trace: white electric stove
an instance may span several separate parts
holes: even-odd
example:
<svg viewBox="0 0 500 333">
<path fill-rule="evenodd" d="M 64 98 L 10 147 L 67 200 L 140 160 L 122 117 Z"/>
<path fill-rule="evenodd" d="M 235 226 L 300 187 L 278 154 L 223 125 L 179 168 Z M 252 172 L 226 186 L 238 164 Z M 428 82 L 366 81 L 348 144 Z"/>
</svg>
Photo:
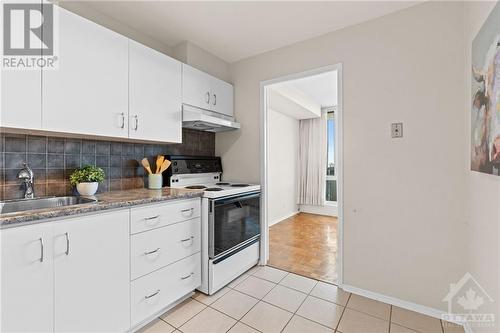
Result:
<svg viewBox="0 0 500 333">
<path fill-rule="evenodd" d="M 225 181 L 222 177 L 222 166 L 220 157 L 179 156 L 168 156 L 166 157 L 173 163 L 166 176 L 166 186 L 177 188 L 203 189 L 202 204 L 202 284 L 199 290 L 207 294 L 212 294 L 219 290 L 250 268 L 258 263 L 260 251 L 260 185 L 233 181 Z"/>
</svg>

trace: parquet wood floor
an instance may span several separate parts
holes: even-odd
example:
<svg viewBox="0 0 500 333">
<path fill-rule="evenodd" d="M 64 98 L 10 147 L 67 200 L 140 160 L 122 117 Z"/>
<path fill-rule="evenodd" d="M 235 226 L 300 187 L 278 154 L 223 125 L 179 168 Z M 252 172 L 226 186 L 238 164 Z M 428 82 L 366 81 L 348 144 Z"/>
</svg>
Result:
<svg viewBox="0 0 500 333">
<path fill-rule="evenodd" d="M 336 217 L 327 216 L 304 213 L 300 213 L 270 227 L 270 257 L 268 265 L 293 273 L 330 283 L 337 283 L 336 261 L 337 253 L 337 229 L 338 223 Z"/>
</svg>

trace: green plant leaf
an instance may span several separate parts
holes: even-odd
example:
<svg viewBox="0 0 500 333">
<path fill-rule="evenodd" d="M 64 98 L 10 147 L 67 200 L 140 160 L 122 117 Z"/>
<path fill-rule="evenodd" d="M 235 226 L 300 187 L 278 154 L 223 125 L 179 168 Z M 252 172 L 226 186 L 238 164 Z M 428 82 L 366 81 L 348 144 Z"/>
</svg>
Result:
<svg viewBox="0 0 500 333">
<path fill-rule="evenodd" d="M 99 183 L 103 182 L 105 178 L 105 174 L 103 169 L 94 166 L 88 165 L 74 171 L 70 176 L 70 182 L 72 186 L 76 185 L 83 182 L 99 182 Z"/>
</svg>

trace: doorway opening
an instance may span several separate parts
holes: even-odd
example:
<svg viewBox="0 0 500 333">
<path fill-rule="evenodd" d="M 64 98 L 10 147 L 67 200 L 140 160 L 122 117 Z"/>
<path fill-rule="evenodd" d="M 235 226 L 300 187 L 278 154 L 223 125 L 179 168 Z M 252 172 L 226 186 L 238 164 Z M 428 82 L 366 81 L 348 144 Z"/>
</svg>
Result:
<svg viewBox="0 0 500 333">
<path fill-rule="evenodd" d="M 341 90 L 342 68 L 339 64 L 261 82 L 261 114 L 262 164 L 261 168 L 262 186 L 262 236 L 261 263 L 299 275 L 334 284 L 342 284 L 342 110 Z"/>
</svg>

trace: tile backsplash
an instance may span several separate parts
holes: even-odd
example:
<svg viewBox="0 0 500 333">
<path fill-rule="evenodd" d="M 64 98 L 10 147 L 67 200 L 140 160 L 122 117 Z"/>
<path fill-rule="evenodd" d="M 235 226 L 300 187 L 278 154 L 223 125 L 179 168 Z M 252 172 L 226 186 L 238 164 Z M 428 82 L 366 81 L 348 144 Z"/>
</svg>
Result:
<svg viewBox="0 0 500 333">
<path fill-rule="evenodd" d="M 140 164 L 140 160 L 144 157 L 150 158 L 150 163 L 154 162 L 153 157 L 159 154 L 167 155 L 172 154 L 198 155 L 213 156 L 215 152 L 215 133 L 183 129 L 183 143 L 177 144 L 152 144 L 80 139 L 59 137 L 4 133 L 0 134 L 0 199 L 8 199 L 21 198 L 23 194 L 23 187 L 17 178 L 17 174 L 25 161 L 33 169 L 35 177 L 35 196 L 61 195 L 70 194 L 74 191 L 69 183 L 69 175 L 77 168 L 87 165 L 95 165 L 102 168 L 106 175 L 105 181 L 99 185 L 99 192 L 137 188 L 143 188 L 147 182 L 147 177 L 143 168 Z"/>
</svg>

